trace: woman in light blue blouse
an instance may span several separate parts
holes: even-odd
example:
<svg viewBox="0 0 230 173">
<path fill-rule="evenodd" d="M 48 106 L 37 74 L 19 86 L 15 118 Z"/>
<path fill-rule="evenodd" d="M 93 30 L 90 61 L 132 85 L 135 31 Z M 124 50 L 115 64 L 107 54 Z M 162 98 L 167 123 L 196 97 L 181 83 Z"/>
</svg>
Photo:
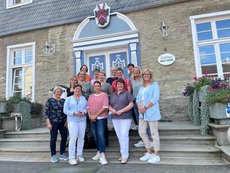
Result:
<svg viewBox="0 0 230 173">
<path fill-rule="evenodd" d="M 159 86 L 157 82 L 153 81 L 153 77 L 152 72 L 148 69 L 147 69 L 143 71 L 142 76 L 142 81 L 143 79 L 142 85 L 139 90 L 136 101 L 138 106 L 139 112 L 139 134 L 143 141 L 145 145 L 147 152 L 144 156 L 139 159 L 142 161 L 148 161 L 148 163 L 155 163 L 160 161 L 159 152 L 160 147 L 160 143 L 158 129 L 158 121 L 161 117 L 160 113 L 159 104 L 158 102 L 160 97 L 160 93 Z M 150 128 L 151 136 L 153 140 L 154 152 L 155 153 L 152 152 L 151 147 L 151 143 L 148 136 L 146 132 L 148 125 Z"/>
<path fill-rule="evenodd" d="M 74 88 L 74 95 L 67 97 L 67 98 L 64 104 L 64 112 L 67 116 L 68 125 L 69 137 L 69 164 L 74 165 L 76 165 L 78 160 L 79 162 L 83 162 L 85 160 L 82 156 L 84 143 L 84 139 L 86 126 L 86 114 L 87 102 L 86 98 L 82 95 L 82 86 L 77 84 Z M 75 155 L 76 147 L 76 141 L 77 139 L 77 161 Z"/>
</svg>

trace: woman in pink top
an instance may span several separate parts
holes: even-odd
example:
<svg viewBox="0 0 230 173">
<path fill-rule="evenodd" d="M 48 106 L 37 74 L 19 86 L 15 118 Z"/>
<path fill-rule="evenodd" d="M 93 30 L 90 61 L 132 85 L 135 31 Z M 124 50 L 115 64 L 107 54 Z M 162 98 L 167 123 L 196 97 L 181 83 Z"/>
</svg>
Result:
<svg viewBox="0 0 230 173">
<path fill-rule="evenodd" d="M 107 161 L 105 157 L 105 129 L 107 121 L 108 113 L 108 95 L 105 93 L 101 91 L 101 84 L 99 81 L 95 81 L 93 86 L 94 88 L 95 93 L 89 96 L 88 103 L 88 113 L 90 121 L 91 129 L 93 133 L 94 137 L 94 140 L 97 148 L 97 152 L 95 156 L 91 159 L 95 160 L 99 160 L 99 162 L 103 165 L 107 164 Z"/>
</svg>

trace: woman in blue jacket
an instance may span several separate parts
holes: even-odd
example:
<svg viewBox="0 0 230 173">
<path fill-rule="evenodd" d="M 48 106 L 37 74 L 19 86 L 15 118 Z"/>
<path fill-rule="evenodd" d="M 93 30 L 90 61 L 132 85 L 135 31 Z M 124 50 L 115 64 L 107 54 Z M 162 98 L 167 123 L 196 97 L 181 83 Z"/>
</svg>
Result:
<svg viewBox="0 0 230 173">
<path fill-rule="evenodd" d="M 153 77 L 152 72 L 148 69 L 147 69 L 143 71 L 142 76 L 142 84 L 139 91 L 136 99 L 140 115 L 139 116 L 139 134 L 143 141 L 145 145 L 147 152 L 144 156 L 139 159 L 142 161 L 148 161 L 148 163 L 155 163 L 160 161 L 159 152 L 160 147 L 160 143 L 158 129 L 158 121 L 161 117 L 159 107 L 159 103 L 158 103 L 160 95 L 159 86 L 157 82 L 153 81 Z M 146 132 L 148 125 L 150 128 L 151 136 L 153 140 L 154 152 L 155 153 L 152 152 L 151 147 L 151 142 Z"/>
</svg>

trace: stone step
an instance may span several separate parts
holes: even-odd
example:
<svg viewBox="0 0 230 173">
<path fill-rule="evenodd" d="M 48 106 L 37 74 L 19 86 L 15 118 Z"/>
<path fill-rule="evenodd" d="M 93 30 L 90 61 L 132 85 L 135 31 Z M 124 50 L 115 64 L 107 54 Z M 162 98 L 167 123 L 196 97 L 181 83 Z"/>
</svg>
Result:
<svg viewBox="0 0 230 173">
<path fill-rule="evenodd" d="M 159 132 L 160 136 L 181 135 L 200 135 L 200 128 L 201 127 L 192 125 L 190 122 L 160 122 L 159 125 Z M 30 138 L 36 136 L 36 137 L 49 136 L 49 130 L 45 127 L 40 127 L 42 128 L 37 128 L 29 130 L 22 131 L 16 132 L 14 131 L 5 133 L 5 138 L 26 138 L 26 137 Z M 137 131 L 130 130 L 130 136 L 135 135 L 133 136 L 138 136 L 138 135 Z M 109 125 L 110 133 L 111 135 L 115 134 L 115 131 L 113 129 L 112 125 Z"/>
<path fill-rule="evenodd" d="M 226 165 L 226 163 L 222 160 L 218 158 L 206 158 L 188 157 L 166 157 L 161 155 L 161 161 L 155 164 L 170 165 Z M 50 162 L 50 157 L 49 153 L 35 153 L 37 154 L 31 153 L 17 153 L 19 154 L 5 152 L 7 153 L 1 153 L 0 157 L 0 161 L 8 161 L 27 162 Z M 147 162 L 143 162 L 139 161 L 139 157 L 136 157 L 130 156 L 128 163 L 129 164 L 147 164 Z M 119 158 L 116 156 L 111 156 L 106 155 L 107 160 L 109 164 L 111 163 L 115 163 L 120 164 L 120 163 L 117 159 Z M 94 161 L 90 158 L 93 156 L 84 156 L 86 162 L 82 163 L 78 163 L 81 164 L 98 163 L 98 161 Z M 66 162 L 68 165 L 67 161 L 60 161 L 62 162 Z"/>
<path fill-rule="evenodd" d="M 163 143 L 170 144 L 190 144 L 197 145 L 201 144 L 214 145 L 215 143 L 215 137 L 211 136 L 191 135 L 172 135 L 170 136 L 160 136 L 160 140 L 161 144 L 165 144 Z M 48 136 L 41 137 L 25 138 L 8 138 L 0 139 L 1 144 L 5 144 L 5 143 L 9 145 L 17 143 L 25 143 L 29 144 L 34 145 L 37 143 L 38 143 L 41 145 L 48 145 L 48 144 L 50 140 L 49 134 Z M 118 145 L 118 141 L 116 136 L 112 135 L 110 135 L 109 138 L 109 143 L 111 146 L 115 146 Z M 140 140 L 140 137 L 136 136 L 130 136 L 130 143 L 134 144 Z M 60 140 L 60 134 L 57 141 L 59 142 Z"/>
<path fill-rule="evenodd" d="M 226 164 L 221 159 L 221 150 L 214 146 L 215 140 L 214 136 L 200 136 L 200 127 L 193 126 L 190 122 L 159 122 L 159 128 L 161 147 L 160 153 L 161 161 L 159 164 L 185 164 L 204 165 L 202 164 L 210 165 L 214 164 L 219 165 Z M 45 127 L 25 131 L 13 132 L 5 132 L 5 139 L 0 139 L 0 160 L 9 161 L 25 161 L 50 162 L 50 152 L 49 143 L 50 137 L 49 130 Z M 120 157 L 120 150 L 116 135 L 111 126 L 109 126 L 109 145 L 106 149 L 106 156 L 109 162 L 114 163 L 119 163 L 116 158 Z M 147 151 L 143 148 L 136 148 L 132 145 L 137 142 L 140 138 L 137 131 L 130 130 L 130 156 L 129 163 L 140 163 L 139 158 Z M 86 160 L 86 163 L 92 163 L 91 157 L 96 153 L 96 149 L 84 149 L 84 156 Z M 57 149 L 57 153 L 59 153 L 59 149 L 60 135 L 58 135 Z"/>
<path fill-rule="evenodd" d="M 216 148 L 215 146 L 199 145 L 193 146 L 195 145 L 170 145 L 164 144 L 166 145 L 161 145 L 161 147 L 160 152 L 162 156 L 169 157 L 192 157 L 190 156 L 196 157 L 200 157 L 204 158 L 205 157 L 209 158 L 212 157 L 219 157 L 220 159 L 220 149 Z M 45 155 L 50 152 L 49 145 L 43 145 L 37 144 L 36 146 L 32 146 L 28 144 L 20 145 L 20 144 L 10 146 L 5 144 L 1 144 L 0 150 L 0 154 L 2 154 L 6 152 L 18 154 L 16 153 L 37 153 L 35 154 L 40 153 L 38 154 L 44 153 Z M 140 157 L 144 153 L 146 152 L 144 148 L 136 148 L 131 145 L 130 146 L 130 156 L 136 156 Z M 110 146 L 106 148 L 106 155 L 119 157 L 119 152 L 120 150 L 118 146 L 116 147 L 112 147 Z M 84 155 L 92 157 L 95 153 L 95 149 L 84 149 Z M 59 147 L 57 147 L 57 152 L 59 151 Z"/>
<path fill-rule="evenodd" d="M 4 138 L 6 130 L 4 129 L 0 129 L 0 138 Z"/>
</svg>

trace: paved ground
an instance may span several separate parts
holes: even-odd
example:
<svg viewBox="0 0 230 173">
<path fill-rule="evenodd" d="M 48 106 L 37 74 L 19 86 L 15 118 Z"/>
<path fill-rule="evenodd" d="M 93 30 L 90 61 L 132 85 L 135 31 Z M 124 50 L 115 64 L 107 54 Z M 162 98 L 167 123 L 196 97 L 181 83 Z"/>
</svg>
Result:
<svg viewBox="0 0 230 173">
<path fill-rule="evenodd" d="M 36 163 L 14 162 L 0 162 L 0 173 L 230 173 L 230 166 L 207 166 L 201 165 L 203 166 L 179 165 L 153 165 L 148 164 L 144 165 L 134 164 L 128 164 L 124 165 L 118 164 L 109 164 L 105 166 L 101 166 L 100 164 L 90 163 L 81 163 L 75 166 L 72 166 L 67 163 L 63 162 L 57 163 Z"/>
</svg>

